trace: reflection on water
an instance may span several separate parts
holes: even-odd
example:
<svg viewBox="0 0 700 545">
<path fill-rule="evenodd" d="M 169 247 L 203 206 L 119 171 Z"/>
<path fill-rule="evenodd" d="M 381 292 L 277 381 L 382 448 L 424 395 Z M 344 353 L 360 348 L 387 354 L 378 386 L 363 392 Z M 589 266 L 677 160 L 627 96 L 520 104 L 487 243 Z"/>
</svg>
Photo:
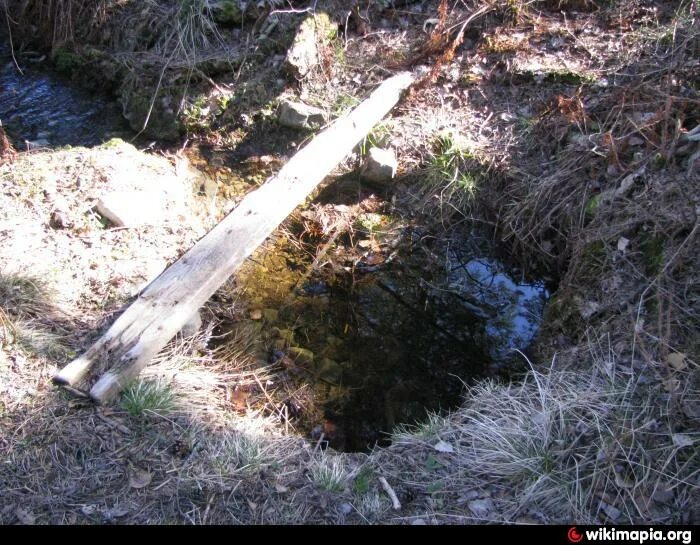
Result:
<svg viewBox="0 0 700 545">
<path fill-rule="evenodd" d="M 494 259 L 476 258 L 452 267 L 449 273 L 449 283 L 451 288 L 471 296 L 478 304 L 493 310 L 485 318 L 485 331 L 488 337 L 491 356 L 496 359 L 504 358 L 515 349 L 523 350 L 532 341 L 538 330 L 546 301 L 549 297 L 549 293 L 543 282 L 515 282 L 504 270 L 504 266 Z M 453 261 L 459 261 L 452 251 Z"/>
</svg>

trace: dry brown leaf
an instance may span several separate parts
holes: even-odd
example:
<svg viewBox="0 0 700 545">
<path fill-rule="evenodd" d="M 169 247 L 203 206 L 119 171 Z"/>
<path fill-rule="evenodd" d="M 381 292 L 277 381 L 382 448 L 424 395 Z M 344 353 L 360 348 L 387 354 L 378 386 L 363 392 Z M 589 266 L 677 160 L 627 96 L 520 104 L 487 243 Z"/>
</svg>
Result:
<svg viewBox="0 0 700 545">
<path fill-rule="evenodd" d="M 129 484 L 131 488 L 139 489 L 143 488 L 147 486 L 151 483 L 152 477 L 149 471 L 139 468 L 135 467 L 131 467 L 129 471 Z"/>
<path fill-rule="evenodd" d="M 691 446 L 693 447 L 694 441 L 690 435 L 677 433 L 672 435 L 672 440 L 675 445 L 680 448 Z"/>
<path fill-rule="evenodd" d="M 673 392 L 677 390 L 678 389 L 680 385 L 680 381 L 677 379 L 673 377 L 669 377 L 663 381 L 664 387 L 664 389 L 668 392 Z"/>
<path fill-rule="evenodd" d="M 667 364 L 672 368 L 677 371 L 683 370 L 687 368 L 686 357 L 685 353 L 676 352 L 668 355 L 666 359 Z"/>
<path fill-rule="evenodd" d="M 241 412 L 245 412 L 247 408 L 247 402 L 249 395 L 248 391 L 241 387 L 237 387 L 231 394 L 231 401 L 233 406 L 236 411 Z"/>
</svg>

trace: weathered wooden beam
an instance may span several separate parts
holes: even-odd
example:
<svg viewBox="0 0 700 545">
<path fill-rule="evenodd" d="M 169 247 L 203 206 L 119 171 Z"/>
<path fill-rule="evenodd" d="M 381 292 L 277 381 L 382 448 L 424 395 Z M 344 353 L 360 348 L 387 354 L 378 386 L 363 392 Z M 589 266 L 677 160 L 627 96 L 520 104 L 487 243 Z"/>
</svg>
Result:
<svg viewBox="0 0 700 545">
<path fill-rule="evenodd" d="M 94 345 L 54 376 L 55 383 L 88 392 L 93 401 L 104 403 L 115 397 L 180 330 L 187 321 L 238 268 L 244 261 L 352 150 L 355 145 L 390 111 L 414 79 L 409 73 L 402 73 L 386 80 L 362 103 L 348 115 L 337 120 L 294 156 L 281 170 L 258 189 L 246 196 L 236 208 L 177 261 L 160 274 L 124 312 Z"/>
</svg>

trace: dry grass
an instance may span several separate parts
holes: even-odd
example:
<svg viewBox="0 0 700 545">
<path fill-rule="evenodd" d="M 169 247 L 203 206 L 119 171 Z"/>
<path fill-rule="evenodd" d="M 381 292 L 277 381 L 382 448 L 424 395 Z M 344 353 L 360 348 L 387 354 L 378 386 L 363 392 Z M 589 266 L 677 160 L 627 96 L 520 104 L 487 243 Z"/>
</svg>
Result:
<svg viewBox="0 0 700 545">
<path fill-rule="evenodd" d="M 518 383 L 502 384 L 486 381 L 470 388 L 464 405 L 426 435 L 423 429 L 395 434 L 393 445 L 374 459 L 376 471 L 392 477 L 394 483 L 421 505 L 411 509 L 442 523 L 449 521 L 569 523 L 689 523 L 698 495 L 697 433 L 676 433 L 680 411 L 698 407 L 697 389 L 692 380 L 698 365 L 674 375 L 679 387 L 669 394 L 663 370 L 618 361 L 613 353 L 605 353 L 600 360 L 597 354 L 589 354 L 591 367 L 584 371 L 569 371 L 554 362 L 548 371 L 532 370 Z"/>
</svg>

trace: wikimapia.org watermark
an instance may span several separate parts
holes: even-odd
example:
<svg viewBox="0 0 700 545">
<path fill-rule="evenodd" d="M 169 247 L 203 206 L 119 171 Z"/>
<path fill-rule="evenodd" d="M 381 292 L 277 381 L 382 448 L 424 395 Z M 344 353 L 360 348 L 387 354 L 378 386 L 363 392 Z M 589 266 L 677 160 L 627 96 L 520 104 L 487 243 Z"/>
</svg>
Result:
<svg viewBox="0 0 700 545">
<path fill-rule="evenodd" d="M 571 543 L 606 541 L 622 541 L 635 542 L 641 544 L 650 541 L 678 541 L 686 545 L 692 543 L 692 530 L 656 530 L 651 527 L 647 530 L 621 530 L 614 528 L 609 528 L 601 527 L 595 530 L 585 530 L 581 532 L 576 529 L 576 527 L 571 527 L 566 535 Z"/>
</svg>

